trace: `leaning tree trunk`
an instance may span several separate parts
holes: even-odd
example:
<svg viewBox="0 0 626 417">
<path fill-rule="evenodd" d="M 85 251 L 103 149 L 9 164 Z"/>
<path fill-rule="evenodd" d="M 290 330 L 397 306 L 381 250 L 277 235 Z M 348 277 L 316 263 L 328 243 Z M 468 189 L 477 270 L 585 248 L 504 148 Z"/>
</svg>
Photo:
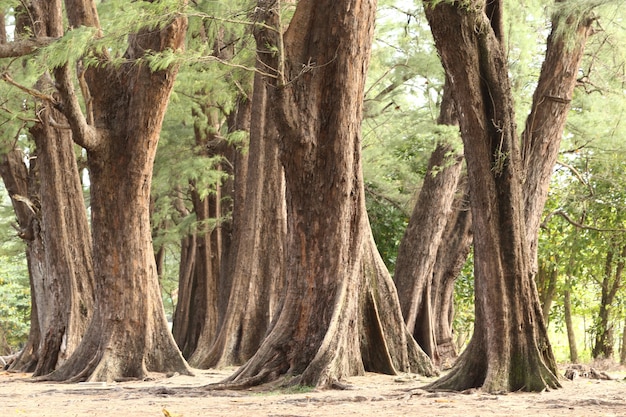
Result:
<svg viewBox="0 0 626 417">
<path fill-rule="evenodd" d="M 441 358 L 437 348 L 435 320 L 443 304 L 451 303 L 451 299 L 442 299 L 435 297 L 432 287 L 439 284 L 432 281 L 436 274 L 435 268 L 442 267 L 436 264 L 438 254 L 447 243 L 442 238 L 449 218 L 453 217 L 452 205 L 461 173 L 462 157 L 459 153 L 453 157 L 447 156 L 454 153 L 454 144 L 444 142 L 454 138 L 438 143 L 429 160 L 427 172 L 406 230 L 399 247 L 394 277 L 399 297 L 404 319 L 410 332 L 423 350 L 437 364 Z M 442 125 L 457 126 L 457 119 L 454 103 L 449 86 L 449 80 L 446 80 L 438 123 Z"/>
<path fill-rule="evenodd" d="M 285 175 L 287 210 L 287 230 L 284 299 L 267 336 L 254 356 L 226 381 L 231 384 L 244 386 L 279 380 L 301 385 L 330 386 L 340 379 L 367 371 L 394 373 L 399 370 L 433 374 L 431 363 L 412 338 L 402 320 L 398 298 L 391 279 L 375 247 L 366 214 L 360 156 L 360 130 L 364 84 L 374 25 L 375 2 L 300 0 L 284 37 L 283 61 L 276 86 L 268 90 L 268 104 L 273 106 Z M 258 1 L 259 10 L 273 2 Z"/>
<path fill-rule="evenodd" d="M 573 93 L 579 74 L 579 69 L 587 39 L 591 35 L 593 19 L 590 15 L 577 16 L 557 14 L 553 18 L 552 31 L 547 41 L 547 49 L 537 85 L 533 97 L 532 105 L 522 137 L 523 190 L 526 237 L 530 249 L 531 271 L 533 275 L 537 273 L 537 249 L 539 237 L 539 228 L 545 203 L 547 199 L 551 176 L 557 159 L 561 141 Z M 562 0 L 555 3 L 563 3 L 568 0 Z"/>
<path fill-rule="evenodd" d="M 438 249 L 432 281 L 432 299 L 436 347 L 439 355 L 439 362 L 442 368 L 449 369 L 458 356 L 457 349 L 453 336 L 454 302 L 454 287 L 456 280 L 467 260 L 472 245 L 471 214 L 468 205 L 468 197 L 466 180 L 459 188 L 466 191 L 459 194 L 453 204 L 453 215 L 449 217 L 443 236 L 442 243 Z"/>
<path fill-rule="evenodd" d="M 185 17 L 177 15 L 159 27 L 129 35 L 125 64 L 106 63 L 107 56 L 100 56 L 102 64 L 84 69 L 84 76 L 91 98 L 88 117 L 84 117 L 73 89 L 73 81 L 69 67 L 65 65 L 55 70 L 64 112 L 68 118 L 76 142 L 87 150 L 91 184 L 92 227 L 94 246 L 95 302 L 93 318 L 78 349 L 66 363 L 47 377 L 53 380 L 80 380 L 103 381 L 145 377 L 149 371 L 191 373 L 188 368 L 168 329 L 161 298 L 152 245 L 149 213 L 150 191 L 153 163 L 163 118 L 176 73 L 176 67 L 152 72 L 147 64 L 136 61 L 147 51 L 176 50 L 183 47 L 187 22 Z M 95 3 L 88 0 L 65 0 L 70 27 L 88 26 L 99 27 Z"/>
<path fill-rule="evenodd" d="M 474 237 L 475 307 L 476 311 L 474 333 L 467 348 L 448 374 L 431 385 L 433 389 L 463 389 L 481 387 L 487 391 L 541 391 L 548 387 L 559 387 L 556 365 L 547 336 L 535 287 L 532 281 L 525 231 L 521 183 L 521 157 L 517 142 L 514 112 L 502 35 L 501 1 L 473 1 L 469 4 L 433 3 L 425 1 L 425 9 L 444 68 L 450 79 L 457 108 L 467 164 Z"/>
<path fill-rule="evenodd" d="M 399 246 L 394 278 L 399 297 L 404 319 L 410 332 L 427 355 L 437 363 L 439 359 L 435 338 L 434 315 L 432 300 L 432 281 L 437 254 L 448 219 L 452 213 L 452 204 L 460 175 L 462 164 L 462 157 L 458 156 L 455 161 L 449 161 L 448 154 L 453 151 L 453 147 L 445 143 L 439 143 L 430 158 L 426 175 L 407 228 Z"/>
</svg>

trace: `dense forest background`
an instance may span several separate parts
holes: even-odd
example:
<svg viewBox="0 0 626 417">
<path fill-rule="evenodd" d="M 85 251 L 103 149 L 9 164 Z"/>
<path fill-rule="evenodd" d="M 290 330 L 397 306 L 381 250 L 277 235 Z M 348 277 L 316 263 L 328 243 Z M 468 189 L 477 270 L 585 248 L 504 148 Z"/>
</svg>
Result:
<svg viewBox="0 0 626 417">
<path fill-rule="evenodd" d="M 503 37 L 519 131 L 530 111 L 556 7 L 593 8 L 593 30 L 585 46 L 544 211 L 541 216 L 535 283 L 557 361 L 575 362 L 606 358 L 626 364 L 626 292 L 623 274 L 626 257 L 626 129 L 621 119 L 626 115 L 626 12 L 620 1 L 593 1 L 549 2 L 534 0 L 520 2 L 504 0 Z M 242 185 L 237 180 L 242 158 L 250 158 L 250 128 L 236 122 L 244 100 L 252 97 L 253 78 L 273 72 L 256 61 L 259 35 L 252 28 L 265 26 L 254 13 L 255 3 L 238 0 L 229 2 L 193 1 L 184 9 L 189 21 L 184 51 L 155 51 L 141 58 L 152 71 L 162 71 L 174 63 L 179 66 L 160 134 L 150 192 L 150 216 L 153 245 L 163 303 L 180 348 L 186 358 L 201 344 L 203 334 L 193 337 L 179 329 L 193 328 L 194 322 L 176 323 L 176 312 L 185 296 L 187 308 L 212 309 L 194 306 L 193 291 L 186 287 L 203 261 L 206 274 L 230 267 L 209 262 L 227 249 L 228 236 L 238 236 L 233 220 Z M 364 92 L 361 149 L 367 213 L 377 247 L 391 275 L 396 271 L 399 248 L 424 183 L 457 162 L 463 146 L 457 125 L 439 122 L 446 91 L 446 76 L 421 2 L 381 0 L 378 4 L 372 53 Z M 108 50 L 115 65 L 124 66 L 127 56 L 122 53 L 128 34 L 138 32 L 146 22 L 154 28 L 170 20 L 179 3 L 163 1 L 148 6 L 114 0 L 97 2 L 103 36 L 96 37 L 88 24 L 29 55 L 2 59 L 0 90 L 0 129 L 3 153 L 20 148 L 27 167 L 38 158 L 32 128 L 37 122 L 38 94 L 48 94 L 46 88 L 34 88 L 45 69 L 79 62 L 97 67 L 98 56 Z M 0 213 L 0 354 L 15 353 L 28 344 L 31 316 L 31 290 L 25 245 L 9 194 L 2 185 Z M 457 353 L 463 350 L 472 335 L 474 319 L 474 286 L 473 257 L 470 251 L 454 283 L 453 343 Z M 19 5 L 1 0 L 7 31 L 5 42 L 30 36 L 33 29 L 18 22 Z M 91 217 L 90 176 L 85 149 L 74 147 L 87 213 Z M 225 314 L 230 282 L 215 291 L 215 313 Z M 455 210 L 468 210 L 462 179 L 452 205 Z M 284 26 L 294 12 L 291 2 L 278 2 Z M 433 166 L 431 156 L 443 141 L 448 145 L 443 160 Z M 264 46 L 269 61 L 283 52 L 269 42 Z M 257 221 L 257 228 L 268 227 L 270 216 Z M 207 357 L 196 352 L 192 364 L 202 363 Z M 264 252 L 271 262 L 279 256 L 276 252 Z M 16 196 L 34 205 L 32 196 Z M 576 42 L 563 33 L 565 44 Z M 260 197 L 270 201 L 271 189 Z M 83 85 L 80 79 L 74 83 L 78 91 Z M 87 114 L 89 102 L 80 104 Z M 213 249 L 201 255 L 200 247 Z"/>
</svg>

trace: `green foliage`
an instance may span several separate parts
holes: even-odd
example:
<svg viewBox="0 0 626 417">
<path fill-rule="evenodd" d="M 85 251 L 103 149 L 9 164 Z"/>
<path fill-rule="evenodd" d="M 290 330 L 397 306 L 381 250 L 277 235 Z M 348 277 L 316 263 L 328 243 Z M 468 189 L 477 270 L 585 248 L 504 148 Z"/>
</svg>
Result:
<svg viewBox="0 0 626 417">
<path fill-rule="evenodd" d="M 456 336 L 455 344 L 460 351 L 467 344 L 473 331 L 474 321 L 474 292 L 473 253 L 470 254 L 459 276 L 455 281 L 454 302 L 455 310 L 453 320 L 453 331 Z"/>
<path fill-rule="evenodd" d="M 10 201 L 3 186 L 0 186 L 0 242 L 0 293 L 0 338 L 3 334 L 11 348 L 16 350 L 27 340 L 30 320 L 30 290 L 28 273 L 24 256 L 24 245 L 16 235 L 15 230 L 10 226 L 14 222 L 14 218 Z"/>
<path fill-rule="evenodd" d="M 60 39 L 41 49 L 38 54 L 42 61 L 41 65 L 52 69 L 68 64 L 74 66 L 81 57 L 86 54 L 96 35 L 97 31 L 95 28 L 81 27 L 69 31 Z"/>
<path fill-rule="evenodd" d="M 0 297 L 3 301 L 0 305 L 0 328 L 4 334 L 9 345 L 16 350 L 25 343 L 28 337 L 28 333 L 30 320 L 30 292 L 28 282 L 28 276 L 23 256 L 13 257 L 0 256 Z"/>
</svg>

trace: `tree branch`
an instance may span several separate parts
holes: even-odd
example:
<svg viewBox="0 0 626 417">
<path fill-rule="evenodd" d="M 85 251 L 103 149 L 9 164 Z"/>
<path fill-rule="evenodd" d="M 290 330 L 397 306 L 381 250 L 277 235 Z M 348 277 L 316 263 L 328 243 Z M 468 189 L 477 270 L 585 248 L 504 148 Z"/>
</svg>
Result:
<svg viewBox="0 0 626 417">
<path fill-rule="evenodd" d="M 14 86 L 28 94 L 36 98 L 55 104 L 57 103 L 56 99 L 52 96 L 41 92 L 35 89 L 32 89 L 22 85 L 13 80 L 8 73 L 2 74 L 2 79 L 9 84 Z"/>
<path fill-rule="evenodd" d="M 547 223 L 553 216 L 557 215 L 565 219 L 569 223 L 577 228 L 585 230 L 589 230 L 601 232 L 618 232 L 622 233 L 626 232 L 626 229 L 620 229 L 600 228 L 592 226 L 585 225 L 575 221 L 566 213 L 562 210 L 555 210 L 546 216 L 544 220 L 541 224 L 541 228 L 547 228 Z"/>
<path fill-rule="evenodd" d="M 50 44 L 58 38 L 50 37 L 39 37 L 37 38 L 31 38 L 5 43 L 0 43 L 0 58 L 4 58 L 19 57 L 31 54 L 39 48 L 46 46 Z"/>
<path fill-rule="evenodd" d="M 58 88 L 61 98 L 61 103 L 57 106 L 67 119 L 72 130 L 73 136 L 73 140 L 79 145 L 90 151 L 98 146 L 101 140 L 97 130 L 91 125 L 89 125 L 83 113 L 76 93 L 73 86 L 72 77 L 69 66 L 66 64 L 54 70 Z"/>
</svg>

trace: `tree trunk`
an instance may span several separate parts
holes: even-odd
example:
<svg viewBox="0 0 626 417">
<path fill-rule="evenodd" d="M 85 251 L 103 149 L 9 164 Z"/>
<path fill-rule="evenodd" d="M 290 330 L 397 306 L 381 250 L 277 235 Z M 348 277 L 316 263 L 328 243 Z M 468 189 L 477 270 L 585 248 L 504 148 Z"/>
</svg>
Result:
<svg viewBox="0 0 626 417">
<path fill-rule="evenodd" d="M 446 155 L 453 150 L 451 145 L 439 143 L 430 158 L 426 175 L 407 228 L 399 246 L 394 278 L 399 297 L 404 319 L 410 332 L 423 350 L 436 364 L 439 360 L 436 343 L 432 300 L 433 274 L 438 249 L 442 242 L 442 238 L 448 219 L 452 212 L 452 204 L 461 172 L 462 158 L 458 156 L 452 164 Z"/>
<path fill-rule="evenodd" d="M 454 276 L 448 285 L 434 279 L 441 279 L 444 272 L 436 269 L 449 267 L 450 264 L 437 264 L 437 257 L 444 249 L 442 247 L 455 240 L 446 241 L 442 239 L 447 223 L 456 218 L 452 205 L 461 174 L 462 156 L 457 154 L 453 159 L 447 155 L 455 150 L 453 144 L 439 143 L 430 158 L 426 175 L 407 228 L 399 247 L 394 277 L 399 296 L 405 322 L 420 346 L 435 363 L 439 363 L 442 358 L 438 350 L 437 333 L 447 341 L 448 332 L 450 345 L 453 349 L 448 313 L 453 307 L 453 290 Z M 458 121 L 448 79 L 446 79 L 438 123 L 442 125 L 457 125 Z M 455 356 L 447 347 L 445 356 Z"/>
<path fill-rule="evenodd" d="M 550 265 L 543 263 L 545 264 L 540 264 L 535 280 L 538 288 L 542 310 L 542 315 L 547 326 L 549 323 L 549 316 L 553 301 L 556 295 L 558 275 L 558 268 L 554 265 Z"/>
<path fill-rule="evenodd" d="M 521 157 L 517 142 L 513 105 L 502 37 L 501 2 L 472 1 L 471 5 L 425 2 L 426 14 L 444 67 L 450 79 L 458 113 L 467 163 L 474 236 L 475 307 L 476 311 L 474 333 L 468 346 L 448 375 L 431 384 L 430 388 L 459 390 L 480 387 L 490 392 L 523 390 L 536 391 L 559 386 L 556 366 L 541 313 L 537 292 L 531 277 L 523 211 L 521 180 Z"/>
<path fill-rule="evenodd" d="M 411 338 L 402 320 L 399 302 L 393 284 L 375 247 L 366 214 L 360 156 L 360 127 L 364 84 L 373 31 L 375 2 L 300 0 L 284 37 L 284 54 L 276 86 L 268 90 L 268 102 L 273 106 L 285 175 L 287 210 L 287 230 L 284 298 L 278 313 L 257 353 L 227 381 L 234 385 L 247 386 L 281 379 L 288 383 L 328 387 L 342 378 L 368 370 L 394 374 L 397 370 L 433 373 L 429 359 Z M 271 2 L 261 1 L 257 4 L 262 11 Z"/>
<path fill-rule="evenodd" d="M 11 365 L 10 369 L 14 371 L 33 372 L 39 360 L 39 349 L 42 337 L 41 333 L 39 311 L 37 307 L 39 303 L 45 304 L 44 292 L 43 288 L 45 256 L 43 241 L 40 231 L 41 215 L 39 201 L 39 178 L 36 155 L 30 162 L 28 169 L 24 161 L 25 154 L 20 149 L 13 149 L 3 156 L 0 165 L 0 172 L 13 206 L 19 228 L 18 236 L 26 242 L 26 258 L 29 272 L 31 307 L 29 336 L 26 344 L 18 357 Z"/>
<path fill-rule="evenodd" d="M 254 355 L 261 343 L 276 311 L 276 304 L 283 285 L 284 276 L 285 206 L 283 171 L 278 158 L 278 145 L 271 135 L 275 132 L 272 120 L 267 118 L 267 97 L 268 79 L 257 72 L 254 79 L 250 126 L 250 139 L 245 180 L 244 194 L 239 199 L 240 205 L 235 204 L 237 219 L 230 256 L 229 279 L 231 286 L 224 319 L 215 342 L 208 351 L 203 350 L 191 358 L 190 364 L 202 368 L 241 365 Z M 255 33 L 259 58 L 258 68 L 261 73 L 277 66 L 271 52 L 263 50 L 269 44 L 265 42 L 267 30 L 258 28 Z M 278 14 L 273 14 L 270 19 L 264 15 L 258 16 L 268 24 L 277 25 Z"/>
<path fill-rule="evenodd" d="M 34 126 L 31 130 L 38 152 L 38 164 L 40 181 L 41 229 L 45 251 L 45 273 L 46 303 L 38 303 L 38 310 L 45 321 L 39 323 L 42 334 L 38 365 L 34 372 L 34 376 L 47 374 L 66 361 L 79 345 L 92 314 L 94 300 L 91 237 L 75 155 L 71 131 L 55 128 L 44 122 Z M 41 110 L 42 120 L 51 120 L 63 121 L 62 115 L 49 108 Z"/>
<path fill-rule="evenodd" d="M 33 125 L 30 130 L 37 149 L 37 181 L 33 185 L 38 188 L 37 204 L 40 208 L 36 222 L 38 226 L 31 231 L 37 234 L 33 239 L 41 242 L 36 252 L 40 258 L 38 268 L 30 268 L 33 294 L 32 298 L 37 317 L 34 326 L 39 332 L 38 345 L 29 346 L 25 351 L 28 355 L 35 347 L 37 351 L 34 375 L 38 376 L 51 372 L 74 352 L 82 337 L 93 309 L 93 275 L 90 232 L 70 130 L 52 126 L 52 120 L 62 127 L 66 122 L 65 118 L 48 103 L 44 103 L 37 110 L 40 122 Z M 60 1 L 41 2 L 33 1 L 28 6 L 28 19 L 18 18 L 17 32 L 31 31 L 36 37 L 56 37 L 62 35 L 62 17 Z M 38 90 L 47 91 L 55 87 L 48 75 L 44 74 L 35 86 Z M 32 257 L 33 243 L 30 247 Z"/>
<path fill-rule="evenodd" d="M 442 243 L 438 249 L 432 281 L 432 299 L 435 335 L 435 339 L 441 367 L 450 368 L 457 356 L 457 351 L 453 336 L 454 302 L 454 288 L 455 282 L 467 260 L 472 245 L 471 213 L 468 206 L 467 184 L 463 181 L 463 185 L 458 188 L 466 190 L 458 196 L 453 204 L 453 215 L 448 218 L 446 228 L 443 235 Z"/>
<path fill-rule="evenodd" d="M 615 300 L 617 293 L 621 287 L 621 280 L 624 267 L 624 260 L 626 256 L 626 246 L 623 246 L 615 267 L 615 272 L 613 272 L 614 254 L 612 250 L 608 251 L 606 259 L 604 276 L 602 283 L 601 301 L 596 326 L 595 342 L 592 351 L 592 357 L 595 359 L 613 359 L 615 343 L 611 311 L 615 304 Z"/>
<path fill-rule="evenodd" d="M 186 278 L 179 283 L 179 297 L 173 325 L 173 334 L 185 358 L 189 358 L 198 348 L 204 349 L 214 341 L 219 323 L 218 301 L 222 247 L 222 230 L 219 224 L 222 216 L 221 201 L 221 184 L 215 184 L 215 190 L 211 191 L 200 189 L 199 181 L 191 181 L 190 186 L 190 194 L 197 225 L 193 235 L 193 241 L 196 246 L 191 259 L 185 260 L 191 264 L 181 264 L 181 270 L 192 269 L 189 274 L 180 275 Z M 219 124 L 209 106 L 202 106 L 202 114 L 194 113 L 195 117 L 208 122 L 204 128 L 197 122 L 194 127 L 195 135 L 195 148 L 201 157 L 214 157 L 225 152 L 227 145 L 214 132 L 219 131 Z M 183 250 L 188 253 L 189 249 L 182 245 Z M 221 171 L 221 164 L 214 168 Z"/>
<path fill-rule="evenodd" d="M 219 302 L 218 307 L 221 325 L 225 319 L 236 263 L 234 263 L 236 246 L 240 237 L 240 224 L 244 223 L 245 213 L 244 209 L 246 190 L 248 158 L 249 153 L 247 149 L 249 141 L 244 144 L 237 144 L 232 147 L 229 160 L 231 167 L 230 176 L 224 187 L 225 194 L 230 200 L 231 220 L 224 225 L 224 250 L 219 291 Z M 229 116 L 229 134 L 237 131 L 250 132 L 251 114 L 251 100 L 246 97 L 239 97 L 236 108 Z"/>
<path fill-rule="evenodd" d="M 559 15 L 558 11 L 552 18 L 552 31 L 547 41 L 546 53 L 535 92 L 531 109 L 522 137 L 523 191 L 526 228 L 526 238 L 530 249 L 531 271 L 533 275 L 537 273 L 537 252 L 539 228 L 543 211 L 548 195 L 548 190 L 554 166 L 557 159 L 565 124 L 570 108 L 571 99 L 579 76 L 579 69 L 587 39 L 591 35 L 594 18 L 589 15 L 577 17 Z M 568 0 L 561 0 L 556 3 L 563 3 Z"/>
<path fill-rule="evenodd" d="M 578 363 L 579 359 L 576 341 L 576 336 L 574 327 L 572 319 L 571 298 L 571 292 L 568 286 L 564 291 L 564 318 L 566 326 L 570 356 L 571 363 Z M 569 281 L 568 283 L 565 285 L 569 285 Z"/>
<path fill-rule="evenodd" d="M 95 297 L 94 316 L 78 349 L 66 363 L 47 377 L 53 380 L 77 380 L 106 381 L 145 377 L 149 371 L 190 373 L 188 368 L 168 329 L 161 298 L 152 245 L 149 210 L 152 169 L 162 121 L 176 73 L 176 67 L 152 72 L 145 64 L 135 62 L 147 51 L 177 50 L 183 46 L 187 23 L 184 17 L 178 15 L 158 28 L 129 35 L 125 64 L 108 64 L 104 55 L 102 64 L 83 70 L 91 98 L 89 118 L 83 115 L 74 92 L 71 72 L 68 65 L 55 69 L 55 76 L 61 94 L 62 106 L 73 132 L 75 141 L 87 149 L 91 183 L 92 226 L 94 246 Z M 95 3 L 88 0 L 65 0 L 70 27 L 88 26 L 99 27 Z"/>
<path fill-rule="evenodd" d="M 620 347 L 619 356 L 619 361 L 620 365 L 626 365 L 626 319 L 624 319 L 624 326 L 622 329 L 622 343 Z"/>
</svg>

